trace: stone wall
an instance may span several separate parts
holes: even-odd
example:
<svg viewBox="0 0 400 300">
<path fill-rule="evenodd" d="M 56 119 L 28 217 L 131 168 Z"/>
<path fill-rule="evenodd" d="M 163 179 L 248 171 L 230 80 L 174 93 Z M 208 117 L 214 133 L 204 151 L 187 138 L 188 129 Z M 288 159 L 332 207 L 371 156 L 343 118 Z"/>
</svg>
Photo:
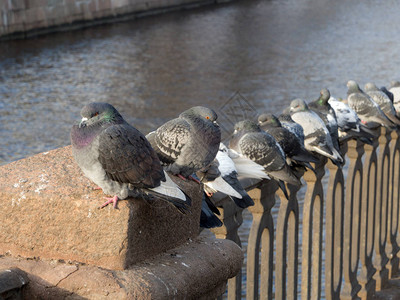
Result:
<svg viewBox="0 0 400 300">
<path fill-rule="evenodd" d="M 195 6 L 209 4 L 222 1 L 212 0 L 0 0 L 0 37 L 21 37 L 76 27 L 82 27 L 104 22 L 108 20 L 120 17 L 133 17 L 145 14 L 150 14 L 190 7 Z"/>
<path fill-rule="evenodd" d="M 197 183 L 190 181 L 183 181 L 175 176 L 170 176 L 192 200 L 191 210 L 183 215 L 171 204 L 156 198 L 146 201 L 140 198 L 120 201 L 116 210 L 110 205 L 102 209 L 97 208 L 104 202 L 104 193 L 96 188 L 82 173 L 72 157 L 71 145 L 63 148 L 41 153 L 0 167 L 0 299 L 28 299 L 214 299 L 225 291 L 226 281 L 237 274 L 241 268 L 243 257 L 242 249 L 232 241 L 203 237 L 199 237 L 200 210 L 203 192 Z"/>
</svg>

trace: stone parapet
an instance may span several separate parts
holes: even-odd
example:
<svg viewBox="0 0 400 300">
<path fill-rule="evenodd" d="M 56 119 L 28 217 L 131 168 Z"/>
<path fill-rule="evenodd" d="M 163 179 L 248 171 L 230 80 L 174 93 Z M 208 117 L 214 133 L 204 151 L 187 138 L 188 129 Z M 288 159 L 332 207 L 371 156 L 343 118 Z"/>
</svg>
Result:
<svg viewBox="0 0 400 300">
<path fill-rule="evenodd" d="M 99 266 L 109 269 L 120 270 L 167 250 L 176 247 L 198 236 L 202 193 L 198 184 L 194 182 L 184 182 L 177 178 L 173 178 L 192 199 L 191 213 L 182 214 L 171 204 L 158 199 L 148 202 L 142 199 L 131 199 L 124 201 L 119 201 L 117 210 L 110 205 L 102 209 L 97 209 L 105 200 L 102 190 L 94 190 L 95 185 L 83 175 L 71 155 L 71 146 L 62 148 L 32 156 L 0 167 L 0 255 L 9 255 L 17 257 L 64 260 Z"/>
<path fill-rule="evenodd" d="M 135 265 L 127 270 L 112 270 L 91 266 L 55 261 L 15 258 L 6 256 L 0 258 L 0 274 L 2 269 L 17 268 L 25 274 L 29 282 L 20 292 L 24 299 L 214 299 L 219 296 L 225 291 L 227 279 L 236 275 L 241 267 L 243 256 L 241 249 L 233 242 L 226 240 L 219 240 L 203 237 L 187 243 L 179 247 Z"/>
</svg>

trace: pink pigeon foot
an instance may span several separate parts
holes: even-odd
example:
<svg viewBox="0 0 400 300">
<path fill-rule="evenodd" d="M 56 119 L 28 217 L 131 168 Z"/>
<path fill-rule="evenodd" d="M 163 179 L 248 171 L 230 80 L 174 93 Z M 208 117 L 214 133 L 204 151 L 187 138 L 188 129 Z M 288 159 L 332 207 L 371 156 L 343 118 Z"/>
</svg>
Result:
<svg viewBox="0 0 400 300">
<path fill-rule="evenodd" d="M 201 182 L 197 179 L 190 175 L 189 174 L 188 178 L 198 183 L 199 184 L 201 184 Z"/>
<path fill-rule="evenodd" d="M 102 188 L 98 186 L 96 186 L 92 188 L 94 189 L 92 190 L 102 190 Z"/>
<path fill-rule="evenodd" d="M 99 207 L 102 208 L 106 206 L 111 203 L 113 203 L 113 207 L 116 208 L 117 208 L 117 203 L 119 199 L 118 196 L 115 196 L 111 198 L 106 197 L 104 198 L 108 200 Z"/>
<path fill-rule="evenodd" d="M 183 176 L 180 174 L 176 175 L 181 179 L 185 181 L 187 181 L 187 179 Z"/>
<path fill-rule="evenodd" d="M 205 192 L 208 197 L 212 197 L 213 195 L 213 193 L 210 193 L 206 191 Z"/>
</svg>

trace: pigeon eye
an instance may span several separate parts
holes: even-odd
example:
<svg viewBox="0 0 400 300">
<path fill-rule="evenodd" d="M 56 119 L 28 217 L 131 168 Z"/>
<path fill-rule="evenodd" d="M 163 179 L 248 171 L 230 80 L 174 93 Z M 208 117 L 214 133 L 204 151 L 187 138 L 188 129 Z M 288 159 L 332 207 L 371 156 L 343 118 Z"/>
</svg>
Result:
<svg viewBox="0 0 400 300">
<path fill-rule="evenodd" d="M 207 120 L 211 118 L 208 116 L 205 117 Z"/>
<path fill-rule="evenodd" d="M 94 117 L 99 115 L 99 113 L 97 112 L 92 116 Z"/>
</svg>

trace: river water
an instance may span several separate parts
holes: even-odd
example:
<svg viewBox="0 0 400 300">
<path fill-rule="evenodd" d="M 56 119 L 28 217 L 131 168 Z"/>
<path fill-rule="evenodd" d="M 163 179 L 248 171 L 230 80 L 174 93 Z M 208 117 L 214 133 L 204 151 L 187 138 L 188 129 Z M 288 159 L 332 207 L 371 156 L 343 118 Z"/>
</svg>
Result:
<svg viewBox="0 0 400 300">
<path fill-rule="evenodd" d="M 69 144 L 69 131 L 72 124 L 79 119 L 80 107 L 91 101 L 106 101 L 115 105 L 129 122 L 145 133 L 177 115 L 181 111 L 195 105 L 205 105 L 217 110 L 238 91 L 256 110 L 278 113 L 294 98 L 315 99 L 322 87 L 328 87 L 336 97 L 345 97 L 347 80 L 355 79 L 363 85 L 368 81 L 387 86 L 392 79 L 400 79 L 399 39 L 400 33 L 399 2 L 395 1 L 305 0 L 254 1 L 246 0 L 161 15 L 69 32 L 51 34 L 25 40 L 0 42 L 0 165 L 37 153 Z"/>
<path fill-rule="evenodd" d="M 317 98 L 321 88 L 328 87 L 335 97 L 346 97 L 346 81 L 353 78 L 363 86 L 368 80 L 388 87 L 390 80 L 400 80 L 400 19 L 398 15 L 400 5 L 399 1 L 345 0 L 332 1 L 324 0 L 245 0 L 144 18 L 69 32 L 50 34 L 25 40 L 6 41 L 0 44 L 0 165 L 28 156 L 69 144 L 69 131 L 72 124 L 80 119 L 79 112 L 82 106 L 91 101 L 105 101 L 113 104 L 129 122 L 146 134 L 191 106 L 204 105 L 221 112 L 225 103 L 237 93 L 257 112 L 266 111 L 278 113 L 294 98 L 302 98 L 308 101 Z"/>
</svg>

